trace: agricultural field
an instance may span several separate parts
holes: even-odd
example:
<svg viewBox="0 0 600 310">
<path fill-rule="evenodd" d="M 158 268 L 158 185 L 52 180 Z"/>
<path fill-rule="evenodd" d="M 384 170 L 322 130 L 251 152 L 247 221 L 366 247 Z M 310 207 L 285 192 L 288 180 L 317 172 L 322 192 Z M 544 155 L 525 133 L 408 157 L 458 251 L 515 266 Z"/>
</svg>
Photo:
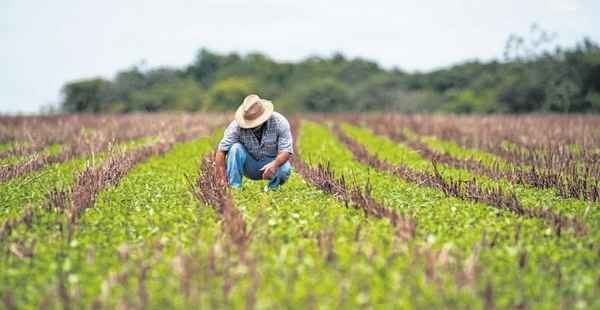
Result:
<svg viewBox="0 0 600 310">
<path fill-rule="evenodd" d="M 263 192 L 264 182 L 245 182 L 242 190 L 230 190 L 216 175 L 213 153 L 231 115 L 219 114 L 136 114 L 128 115 L 75 115 L 36 117 L 0 117 L 0 309 L 59 308 L 72 309 L 269 308 L 461 308 L 522 308 L 600 309 L 600 116 L 456 116 L 387 114 L 303 115 L 289 117 L 294 137 L 293 175 L 278 191 Z"/>
</svg>

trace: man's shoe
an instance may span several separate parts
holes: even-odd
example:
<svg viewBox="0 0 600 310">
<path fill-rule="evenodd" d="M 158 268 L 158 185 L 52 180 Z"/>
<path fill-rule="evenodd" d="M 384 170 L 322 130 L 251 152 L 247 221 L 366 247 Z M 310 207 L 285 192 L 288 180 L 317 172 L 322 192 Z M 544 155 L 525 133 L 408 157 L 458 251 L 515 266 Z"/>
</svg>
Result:
<svg viewBox="0 0 600 310">
<path fill-rule="evenodd" d="M 264 192 L 273 191 L 279 190 L 280 186 L 273 187 L 269 187 L 268 184 L 266 185 L 265 186 L 263 190 Z"/>
</svg>

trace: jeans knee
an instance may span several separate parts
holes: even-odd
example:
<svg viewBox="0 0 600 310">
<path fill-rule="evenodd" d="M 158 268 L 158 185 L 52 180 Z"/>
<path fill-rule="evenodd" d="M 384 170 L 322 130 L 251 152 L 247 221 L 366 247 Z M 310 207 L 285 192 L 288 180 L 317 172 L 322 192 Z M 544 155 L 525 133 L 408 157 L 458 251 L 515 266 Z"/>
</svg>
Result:
<svg viewBox="0 0 600 310">
<path fill-rule="evenodd" d="M 240 143 L 234 143 L 230 148 L 228 152 L 227 156 L 232 159 L 239 160 L 241 159 L 243 161 L 245 160 L 247 152 L 243 145 Z"/>
<path fill-rule="evenodd" d="M 283 178 L 287 179 L 291 173 L 291 166 L 289 162 L 287 162 L 281 166 L 280 169 L 280 174 Z"/>
<path fill-rule="evenodd" d="M 245 150 L 242 144 L 240 143 L 236 143 L 232 144 L 229 150 L 230 153 L 237 153 L 241 151 L 244 152 Z"/>
</svg>

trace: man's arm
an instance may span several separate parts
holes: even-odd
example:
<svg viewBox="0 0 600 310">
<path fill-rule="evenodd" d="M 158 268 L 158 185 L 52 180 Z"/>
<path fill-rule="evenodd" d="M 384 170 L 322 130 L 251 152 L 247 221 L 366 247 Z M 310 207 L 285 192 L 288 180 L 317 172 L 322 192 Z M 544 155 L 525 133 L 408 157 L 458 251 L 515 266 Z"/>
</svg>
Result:
<svg viewBox="0 0 600 310">
<path fill-rule="evenodd" d="M 218 150 L 217 151 L 215 155 L 215 159 L 216 169 L 217 175 L 223 183 L 227 184 L 228 181 L 226 175 L 226 167 L 225 162 L 226 154 L 224 151 Z"/>
<path fill-rule="evenodd" d="M 277 171 L 278 168 L 289 160 L 291 155 L 288 151 L 281 151 L 283 152 L 279 152 L 275 159 L 261 168 L 261 171 L 263 171 L 262 178 L 265 179 L 270 179 L 274 176 Z"/>
<path fill-rule="evenodd" d="M 263 179 L 271 179 L 276 173 L 278 168 L 289 160 L 293 153 L 293 144 L 290 126 L 289 123 L 285 117 L 282 117 L 278 126 L 278 143 L 277 147 L 278 149 L 278 153 L 275 159 L 271 162 L 264 166 L 261 170 L 263 173 Z"/>
<path fill-rule="evenodd" d="M 231 146 L 235 143 L 239 142 L 239 136 L 240 134 L 239 127 L 235 121 L 232 121 L 228 126 L 225 131 L 223 137 L 218 146 L 217 151 L 215 155 L 215 161 L 217 172 L 218 177 L 220 177 L 226 185 L 228 182 L 226 175 L 226 161 L 225 163 L 226 154 L 229 150 Z"/>
</svg>

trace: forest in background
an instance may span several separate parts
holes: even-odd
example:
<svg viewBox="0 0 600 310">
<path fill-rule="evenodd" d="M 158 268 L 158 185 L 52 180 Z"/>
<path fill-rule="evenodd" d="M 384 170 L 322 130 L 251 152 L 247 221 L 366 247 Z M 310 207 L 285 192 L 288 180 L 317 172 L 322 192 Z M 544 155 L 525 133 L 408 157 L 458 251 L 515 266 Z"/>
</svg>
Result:
<svg viewBox="0 0 600 310">
<path fill-rule="evenodd" d="M 418 112 L 475 113 L 524 113 L 537 112 L 568 113 L 600 113 L 600 46 L 588 38 L 569 48 L 556 47 L 549 49 L 554 36 L 533 25 L 531 38 L 512 35 L 507 40 L 503 59 L 484 62 L 476 60 L 425 73 L 409 73 L 397 68 L 385 69 L 376 62 L 362 58 L 348 58 L 339 52 L 329 57 L 310 57 L 298 62 L 278 62 L 259 52 L 242 55 L 237 53 L 219 54 L 202 48 L 192 63 L 182 68 L 165 67 L 148 69 L 135 66 L 119 72 L 111 80 L 98 77 L 68 82 L 62 88 L 63 99 L 59 108 L 60 112 L 96 112 L 109 113 L 150 112 L 171 110 L 192 111 L 228 111 L 236 108 L 246 94 L 255 93 L 274 101 L 279 111 L 290 112 L 388 111 L 409 113 Z"/>
</svg>

